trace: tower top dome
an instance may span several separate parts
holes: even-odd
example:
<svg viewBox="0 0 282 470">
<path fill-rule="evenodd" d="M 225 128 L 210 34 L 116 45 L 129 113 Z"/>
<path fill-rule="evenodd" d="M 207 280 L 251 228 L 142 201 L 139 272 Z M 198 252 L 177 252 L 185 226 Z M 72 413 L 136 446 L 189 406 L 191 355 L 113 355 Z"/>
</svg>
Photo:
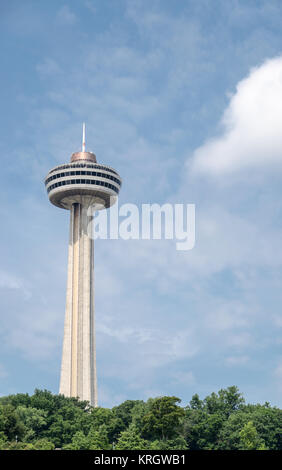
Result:
<svg viewBox="0 0 282 470">
<path fill-rule="evenodd" d="M 82 152 L 76 152 L 72 154 L 71 159 L 71 163 L 81 160 L 86 160 L 92 162 L 97 163 L 96 156 L 94 153 L 90 152 L 80 151 Z"/>
</svg>

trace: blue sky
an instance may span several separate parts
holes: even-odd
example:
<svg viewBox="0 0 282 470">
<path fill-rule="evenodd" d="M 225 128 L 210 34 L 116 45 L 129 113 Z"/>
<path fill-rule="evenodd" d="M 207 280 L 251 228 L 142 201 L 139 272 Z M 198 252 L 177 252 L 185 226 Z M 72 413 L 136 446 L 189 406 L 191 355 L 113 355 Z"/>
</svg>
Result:
<svg viewBox="0 0 282 470">
<path fill-rule="evenodd" d="M 0 395 L 22 392 L 32 393 L 36 387 L 58 392 L 64 317 L 69 213 L 50 205 L 42 181 L 51 167 L 69 161 L 70 154 L 80 149 L 82 121 L 87 124 L 87 149 L 95 152 L 98 161 L 116 168 L 124 180 L 119 203 L 194 203 L 196 207 L 196 243 L 194 249 L 186 252 L 176 251 L 174 242 L 167 240 L 96 240 L 95 245 L 95 291 L 99 401 L 100 406 L 112 406 L 128 399 L 146 399 L 151 396 L 176 395 L 186 404 L 194 393 L 204 396 L 225 387 L 236 384 L 249 402 L 268 402 L 281 408 L 282 374 L 281 330 L 282 326 L 282 245 L 282 6 L 280 1 L 198 0 L 167 1 L 111 0 L 51 1 L 11 0 L 0 5 L 1 96 L 0 135 L 1 165 L 0 212 Z"/>
</svg>

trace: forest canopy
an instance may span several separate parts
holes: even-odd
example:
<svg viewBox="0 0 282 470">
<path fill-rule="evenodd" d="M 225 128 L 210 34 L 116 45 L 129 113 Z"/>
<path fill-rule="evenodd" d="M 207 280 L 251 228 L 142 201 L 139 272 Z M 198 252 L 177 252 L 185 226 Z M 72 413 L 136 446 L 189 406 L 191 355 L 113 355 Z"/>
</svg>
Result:
<svg viewBox="0 0 282 470">
<path fill-rule="evenodd" d="M 181 406 L 181 399 L 174 396 L 164 396 L 142 400 L 127 400 L 114 408 L 90 407 L 87 402 L 54 394 L 46 390 L 35 389 L 34 395 L 18 394 L 0 397 L 0 450 L 51 450 L 55 449 L 70 450 L 282 450 L 282 410 L 269 404 L 247 404 L 236 386 L 232 386 L 201 399 L 198 394 L 194 394 L 187 406 Z"/>
</svg>

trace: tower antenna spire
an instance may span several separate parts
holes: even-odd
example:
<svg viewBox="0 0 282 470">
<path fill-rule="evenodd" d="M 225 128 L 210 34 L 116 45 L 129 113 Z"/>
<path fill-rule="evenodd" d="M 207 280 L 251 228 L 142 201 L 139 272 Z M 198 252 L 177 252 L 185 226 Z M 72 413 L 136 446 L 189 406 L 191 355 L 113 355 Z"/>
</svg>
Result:
<svg viewBox="0 0 282 470">
<path fill-rule="evenodd" d="M 85 123 L 83 123 L 83 129 L 82 144 L 82 152 L 85 152 Z"/>
</svg>

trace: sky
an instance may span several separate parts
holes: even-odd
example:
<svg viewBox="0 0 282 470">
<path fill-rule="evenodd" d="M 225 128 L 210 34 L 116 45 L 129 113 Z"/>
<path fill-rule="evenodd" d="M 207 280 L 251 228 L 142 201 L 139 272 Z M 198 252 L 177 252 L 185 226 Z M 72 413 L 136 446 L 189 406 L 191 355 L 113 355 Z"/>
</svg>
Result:
<svg viewBox="0 0 282 470">
<path fill-rule="evenodd" d="M 115 167 L 123 181 L 118 204 L 196 204 L 196 240 L 193 250 L 177 251 L 173 240 L 95 240 L 95 311 L 97 351 L 98 399 L 100 406 L 112 407 L 126 400 L 171 395 L 179 397 L 185 407 L 196 392 L 202 397 L 235 384 L 247 401 L 282 407 L 282 188 L 282 5 L 280 0 L 177 0 L 68 0 L 11 0 L 0 4 L 0 100 L 1 104 L 0 125 L 1 182 L 0 195 L 0 395 L 31 393 L 38 387 L 58 394 L 64 322 L 69 214 L 49 203 L 43 180 L 51 167 L 68 162 L 72 153 L 81 149 L 82 122 L 86 121 L 86 148 L 96 153 L 97 161 Z"/>
</svg>

